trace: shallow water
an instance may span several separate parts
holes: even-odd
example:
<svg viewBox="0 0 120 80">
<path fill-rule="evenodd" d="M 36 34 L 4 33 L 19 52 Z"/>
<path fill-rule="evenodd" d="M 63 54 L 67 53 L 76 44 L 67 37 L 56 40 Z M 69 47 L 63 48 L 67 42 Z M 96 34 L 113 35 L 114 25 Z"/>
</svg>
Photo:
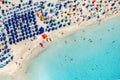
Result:
<svg viewBox="0 0 120 80">
<path fill-rule="evenodd" d="M 52 46 L 43 53 L 40 55 L 30 63 L 28 71 L 27 76 L 29 79 L 30 80 L 119 80 L 120 78 L 120 21 L 120 16 L 116 17 L 101 23 L 100 25 L 97 24 L 89 26 L 64 39 L 59 41 L 58 43 L 53 46 Z"/>
</svg>

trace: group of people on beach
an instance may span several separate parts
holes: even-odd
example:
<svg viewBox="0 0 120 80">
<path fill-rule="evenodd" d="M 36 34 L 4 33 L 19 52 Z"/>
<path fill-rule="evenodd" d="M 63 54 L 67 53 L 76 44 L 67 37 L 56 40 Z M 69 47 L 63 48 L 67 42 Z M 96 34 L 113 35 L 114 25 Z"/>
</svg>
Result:
<svg viewBox="0 0 120 80">
<path fill-rule="evenodd" d="M 8 42 L 12 45 L 12 41 L 16 41 L 15 44 L 29 38 L 32 38 L 40 34 L 43 38 L 43 40 L 50 41 L 52 41 L 52 38 L 44 37 L 46 36 L 45 32 L 50 32 L 56 30 L 57 30 L 60 28 L 68 26 L 75 24 L 79 24 L 77 25 L 80 26 L 80 24 L 94 19 L 100 23 L 102 18 L 104 18 L 111 15 L 117 14 L 120 10 L 120 1 L 118 0 L 80 0 L 82 1 L 76 0 L 66 0 L 64 1 L 58 0 L 56 3 L 47 1 L 42 1 L 33 3 L 33 1 L 31 0 L 30 1 L 26 3 L 28 7 L 32 6 L 32 8 L 28 8 L 26 13 L 20 12 L 23 14 L 14 13 L 14 17 L 13 17 L 5 23 L 5 22 L 3 21 L 4 26 L 0 26 L 0 31 L 1 31 L 7 35 L 5 38 L 5 39 L 9 38 Z M 21 0 L 22 3 L 21 3 L 17 5 L 16 4 L 12 5 L 12 7 L 16 6 L 20 10 L 25 9 L 20 5 L 25 3 Z M 12 23 L 13 25 L 11 25 L 12 20 L 15 22 L 14 18 L 17 18 L 15 17 L 20 18 L 21 21 L 19 21 L 16 23 Z M 19 35 L 14 34 L 10 35 L 9 29 L 10 29 L 11 32 L 16 33 Z M 4 20 L 5 20 L 6 16 L 9 18 L 9 16 L 5 15 L 3 15 L 3 20 Z M 45 42 L 41 42 L 39 43 L 43 48 L 44 43 Z M 2 4 L 8 3 L 3 1 L 5 0 L 3 0 L 2 3 Z M 4 14 L 4 11 L 8 10 L 6 9 L 7 10 L 2 10 L 2 13 Z M 14 27 L 14 25 L 16 26 L 20 28 L 18 28 Z M 8 30 L 8 32 L 6 34 L 6 31 L 4 30 Z M 12 39 L 11 40 L 11 35 L 14 38 Z M 31 25 L 27 22 L 30 21 Z M 5 24 L 7 23 L 11 22 L 9 23 L 11 24 Z M 28 14 L 29 16 L 29 17 L 27 16 Z M 7 25 L 7 29 L 6 26 L 6 25 Z M 9 34 L 7 34 L 8 33 L 9 31 Z M 20 37 L 19 39 L 17 38 Z M 1 41 L 0 43 L 2 44 Z M 38 20 L 39 18 L 39 22 Z M 24 28 L 23 26 L 24 24 Z M 31 26 L 32 24 L 32 28 Z M 1 49 L 1 45 L 0 47 Z M 2 54 L 4 54 L 3 52 Z M 36 5 L 38 6 L 35 6 Z M 11 30 L 12 29 L 14 30 Z M 64 35 L 64 32 L 63 33 Z M 91 40 L 90 41 L 91 43 Z M 4 17 L 5 16 L 5 18 Z"/>
</svg>

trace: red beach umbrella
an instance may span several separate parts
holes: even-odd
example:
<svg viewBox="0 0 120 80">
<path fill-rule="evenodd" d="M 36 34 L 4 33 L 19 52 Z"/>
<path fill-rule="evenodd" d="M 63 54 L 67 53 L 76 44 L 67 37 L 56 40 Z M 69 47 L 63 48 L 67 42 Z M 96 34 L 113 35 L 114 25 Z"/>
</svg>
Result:
<svg viewBox="0 0 120 80">
<path fill-rule="evenodd" d="M 48 38 L 47 37 L 47 34 L 43 34 L 42 37 L 44 39 Z"/>
<path fill-rule="evenodd" d="M 93 1 L 96 2 L 96 0 Z"/>
</svg>

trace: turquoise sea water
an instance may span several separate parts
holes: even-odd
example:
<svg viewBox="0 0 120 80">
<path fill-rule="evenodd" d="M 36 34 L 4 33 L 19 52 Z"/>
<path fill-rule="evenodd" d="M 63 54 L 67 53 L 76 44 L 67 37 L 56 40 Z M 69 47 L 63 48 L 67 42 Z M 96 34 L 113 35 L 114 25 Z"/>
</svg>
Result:
<svg viewBox="0 0 120 80">
<path fill-rule="evenodd" d="M 116 17 L 101 23 L 100 25 L 98 24 L 92 25 L 80 30 L 77 32 L 66 38 L 61 40 L 52 46 L 32 61 L 31 62 L 28 68 L 27 76 L 29 79 L 30 80 L 120 80 L 120 16 L 118 16 Z"/>
</svg>

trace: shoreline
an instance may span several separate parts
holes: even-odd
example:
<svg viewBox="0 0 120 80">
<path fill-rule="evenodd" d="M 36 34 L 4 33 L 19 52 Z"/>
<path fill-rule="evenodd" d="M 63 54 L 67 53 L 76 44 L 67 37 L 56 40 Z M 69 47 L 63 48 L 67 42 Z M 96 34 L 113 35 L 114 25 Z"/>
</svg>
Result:
<svg viewBox="0 0 120 80">
<path fill-rule="evenodd" d="M 50 41 L 48 42 L 42 39 L 41 35 L 36 36 L 36 39 L 32 40 L 32 41 L 29 39 L 23 41 L 16 44 L 10 45 L 8 46 L 10 47 L 12 52 L 11 52 L 14 57 L 15 57 L 13 61 L 3 68 L 0 69 L 0 76 L 6 77 L 6 76 L 11 78 L 6 80 L 13 80 L 14 76 L 20 77 L 21 78 L 21 76 L 25 76 L 25 75 L 27 72 L 27 70 L 31 60 L 35 58 L 39 55 L 40 55 L 47 49 L 51 46 L 52 46 L 58 41 L 73 34 L 77 31 L 81 31 L 79 30 L 86 28 L 84 27 L 94 28 L 90 26 L 93 26 L 91 25 L 99 24 L 104 21 L 108 21 L 106 20 L 111 19 L 117 16 L 120 16 L 120 9 L 117 10 L 119 11 L 110 11 L 105 14 L 107 15 L 101 15 L 99 20 L 95 17 L 93 17 L 93 18 L 89 20 L 85 19 L 84 21 L 80 21 L 76 23 L 73 23 L 72 25 L 60 28 L 57 30 L 50 32 L 45 32 L 48 36 L 49 37 L 53 38 L 54 41 Z M 40 42 L 44 42 L 45 43 L 45 47 L 44 48 L 39 45 Z M 27 79 L 19 79 L 21 80 L 25 80 Z M 85 15 L 87 14 L 86 12 Z M 116 12 L 118 13 L 115 13 Z"/>
<path fill-rule="evenodd" d="M 42 54 L 45 50 L 56 43 L 59 39 L 63 39 L 65 37 L 69 37 L 67 36 L 71 35 L 75 33 L 75 31 L 79 31 L 81 28 L 88 27 L 90 25 L 98 24 L 98 22 L 94 22 L 95 19 L 94 18 L 92 22 L 92 20 L 84 22 L 79 26 L 76 25 L 78 24 L 74 24 L 68 27 L 71 28 L 67 32 L 68 26 L 60 29 L 56 31 L 51 32 L 47 35 L 53 36 L 51 37 L 55 37 L 53 42 L 47 42 L 45 48 L 43 48 L 38 45 L 33 47 L 34 48 L 30 50 L 31 53 L 32 51 L 32 54 L 29 54 L 29 51 L 28 52 L 24 53 L 24 55 L 22 57 L 30 56 L 28 58 L 24 58 L 20 61 L 22 66 L 22 68 L 18 68 L 14 69 L 13 67 L 12 71 L 13 72 L 9 71 L 7 71 L 12 73 L 6 73 L 6 71 L 4 69 L 7 68 L 9 70 L 11 66 L 12 67 L 15 66 L 14 60 L 13 62 L 12 62 L 7 66 L 3 69 L 4 73 L 3 71 L 2 73 L 0 69 L 0 75 L 2 76 L 6 76 L 11 77 L 12 76 L 16 76 L 21 77 L 17 75 L 21 75 L 19 74 L 23 75 L 26 74 L 27 70 L 26 72 L 28 66 L 30 63 L 31 59 L 33 59 L 37 57 L 37 56 Z M 115 17 L 120 16 L 120 12 L 115 15 L 110 16 L 106 18 L 102 18 L 102 21 L 100 22 L 102 22 Z M 64 35 L 60 34 L 59 36 L 54 34 L 60 33 L 64 32 Z M 84 24 L 86 23 L 91 23 L 89 24 Z M 19 57 L 21 57 L 20 55 Z"/>
</svg>

